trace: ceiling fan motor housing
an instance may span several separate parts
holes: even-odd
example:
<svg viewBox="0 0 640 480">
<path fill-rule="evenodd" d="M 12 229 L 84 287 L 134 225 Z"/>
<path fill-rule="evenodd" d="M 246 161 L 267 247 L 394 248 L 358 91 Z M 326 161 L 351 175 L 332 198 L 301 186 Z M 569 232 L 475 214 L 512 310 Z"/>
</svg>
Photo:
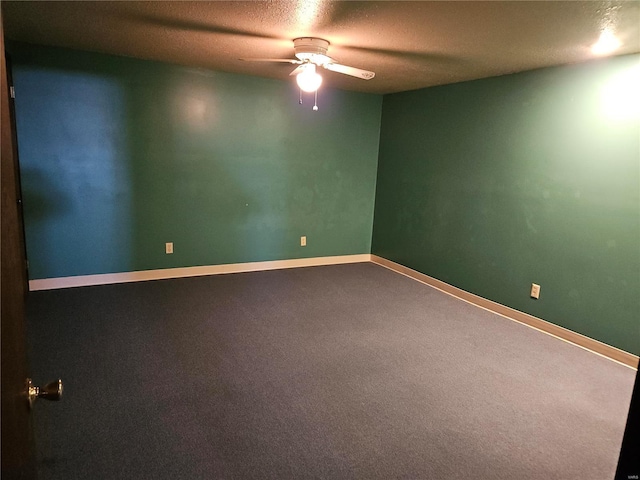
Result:
<svg viewBox="0 0 640 480">
<path fill-rule="evenodd" d="M 294 39 L 294 48 L 295 56 L 300 60 L 314 63 L 318 65 L 322 65 L 331 61 L 331 58 L 326 55 L 329 46 L 329 42 L 323 39 L 311 37 L 302 37 L 300 38 Z"/>
</svg>

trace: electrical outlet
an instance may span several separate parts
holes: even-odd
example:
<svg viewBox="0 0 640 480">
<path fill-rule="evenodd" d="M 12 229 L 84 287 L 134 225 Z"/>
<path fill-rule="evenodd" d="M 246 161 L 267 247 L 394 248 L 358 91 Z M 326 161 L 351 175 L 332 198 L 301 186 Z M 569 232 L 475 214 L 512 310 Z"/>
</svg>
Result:
<svg viewBox="0 0 640 480">
<path fill-rule="evenodd" d="M 305 236 L 301 236 L 300 239 L 300 245 L 304 247 L 305 246 L 307 245 L 307 237 Z"/>
<path fill-rule="evenodd" d="M 165 250 L 166 254 L 172 254 L 173 252 L 173 242 L 167 242 L 165 245 Z"/>
<path fill-rule="evenodd" d="M 531 289 L 530 294 L 531 298 L 538 299 L 540 294 L 540 285 L 533 283 L 531 285 Z"/>
</svg>

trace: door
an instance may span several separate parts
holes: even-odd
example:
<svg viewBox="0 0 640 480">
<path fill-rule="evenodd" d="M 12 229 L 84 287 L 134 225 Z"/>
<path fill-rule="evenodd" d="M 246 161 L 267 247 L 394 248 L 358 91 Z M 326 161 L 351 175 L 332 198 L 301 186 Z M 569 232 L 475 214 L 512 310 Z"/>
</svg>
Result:
<svg viewBox="0 0 640 480">
<path fill-rule="evenodd" d="M 631 400 L 629 412 L 624 436 L 621 449 L 615 480 L 621 480 L 636 479 L 640 478 L 640 368 L 636 374 L 636 378 Z"/>
<path fill-rule="evenodd" d="M 20 207 L 14 132 L 10 107 L 10 98 L 7 77 L 2 20 L 0 15 L 1 87 L 1 166 L 0 173 L 1 195 L 1 276 L 0 280 L 1 296 L 1 433 L 1 479 L 35 479 L 35 468 L 31 419 L 26 393 L 26 380 L 29 375 L 26 356 L 25 313 L 25 298 L 27 290 L 26 263 Z"/>
</svg>

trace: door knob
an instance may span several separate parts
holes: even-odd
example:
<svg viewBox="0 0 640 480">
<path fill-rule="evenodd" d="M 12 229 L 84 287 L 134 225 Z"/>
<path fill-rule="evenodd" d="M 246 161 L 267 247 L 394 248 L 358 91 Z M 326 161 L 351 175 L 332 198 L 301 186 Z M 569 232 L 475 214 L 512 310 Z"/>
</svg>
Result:
<svg viewBox="0 0 640 480">
<path fill-rule="evenodd" d="M 31 379 L 27 379 L 27 393 L 30 407 L 32 407 L 37 398 L 42 398 L 51 401 L 60 401 L 63 391 L 63 385 L 61 379 L 47 383 L 44 387 L 34 386 Z"/>
</svg>

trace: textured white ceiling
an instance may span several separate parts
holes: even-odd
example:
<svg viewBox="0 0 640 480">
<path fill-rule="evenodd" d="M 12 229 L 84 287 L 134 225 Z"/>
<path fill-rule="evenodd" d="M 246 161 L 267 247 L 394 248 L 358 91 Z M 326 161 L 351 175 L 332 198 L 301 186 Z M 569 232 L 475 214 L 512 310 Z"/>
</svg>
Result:
<svg viewBox="0 0 640 480">
<path fill-rule="evenodd" d="M 337 73 L 322 71 L 325 85 L 351 90 L 376 93 L 390 93 L 510 73 L 547 66 L 581 62 L 593 59 L 591 47 L 604 27 L 612 28 L 623 43 L 617 54 L 640 53 L 640 2 L 562 1 L 511 1 L 429 2 L 292 0 L 274 1 L 190 2 L 175 1 L 58 2 L 2 1 L 5 36 L 12 40 L 150 59 L 197 67 L 287 80 L 293 65 L 245 62 L 238 59 L 250 57 L 293 58 L 293 38 L 304 36 L 322 37 L 330 42 L 329 55 L 341 63 L 377 72 L 376 77 L 368 81 L 352 78 Z"/>
</svg>

